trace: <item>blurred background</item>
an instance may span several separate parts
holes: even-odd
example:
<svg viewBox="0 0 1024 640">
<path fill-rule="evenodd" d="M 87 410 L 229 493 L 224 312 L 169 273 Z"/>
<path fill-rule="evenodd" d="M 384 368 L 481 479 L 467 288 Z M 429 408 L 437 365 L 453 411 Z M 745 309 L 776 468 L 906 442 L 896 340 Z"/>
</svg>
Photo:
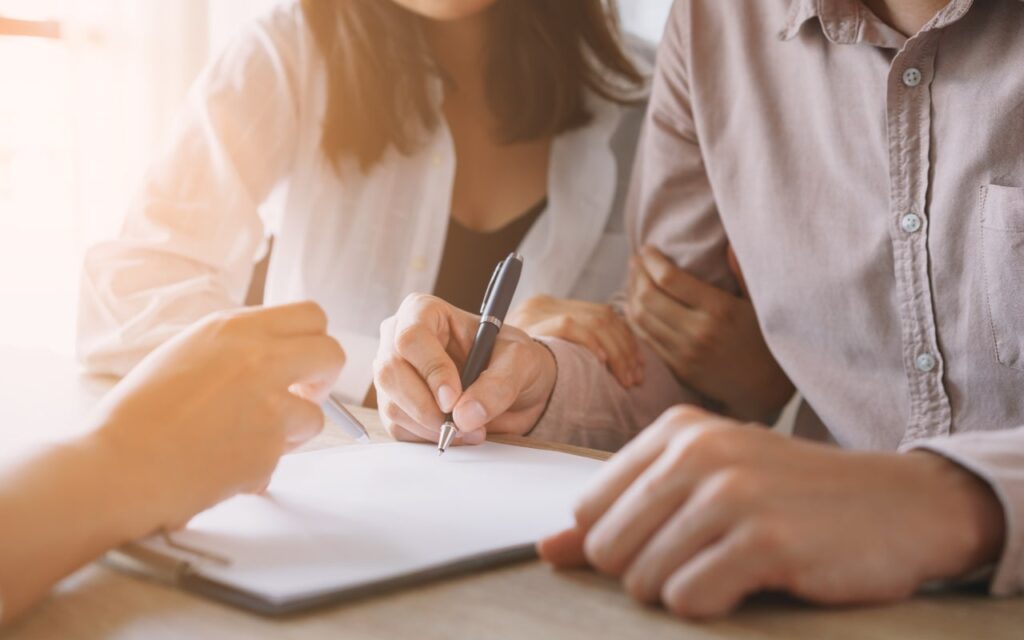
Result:
<svg viewBox="0 0 1024 640">
<path fill-rule="evenodd" d="M 45 349 L 69 355 L 73 351 L 79 270 L 85 247 L 117 231 L 124 207 L 170 127 L 194 77 L 239 26 L 275 4 L 273 0 L 0 0 L 0 300 L 0 345 Z M 620 0 L 619 5 L 625 29 L 656 43 L 672 0 Z"/>
</svg>

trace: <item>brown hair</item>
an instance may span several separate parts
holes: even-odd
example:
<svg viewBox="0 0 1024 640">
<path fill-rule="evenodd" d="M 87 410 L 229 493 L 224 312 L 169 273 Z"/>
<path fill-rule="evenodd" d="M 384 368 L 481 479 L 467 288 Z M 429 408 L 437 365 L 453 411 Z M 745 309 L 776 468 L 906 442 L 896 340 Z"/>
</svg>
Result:
<svg viewBox="0 0 1024 640">
<path fill-rule="evenodd" d="M 499 137 L 508 144 L 551 136 L 585 125 L 591 117 L 584 105 L 585 89 L 618 103 L 628 102 L 627 86 L 640 87 L 644 79 L 624 53 L 619 40 L 614 0 L 498 0 L 488 11 L 489 32 L 486 89 L 489 106 L 499 122 Z M 421 30 L 422 18 L 389 0 L 302 0 L 302 9 L 326 65 L 328 77 L 328 101 L 321 142 L 322 150 L 337 170 L 344 156 L 354 157 L 364 171 L 371 168 L 392 145 L 402 154 L 412 154 L 424 134 L 437 126 L 439 118 L 429 95 L 429 77 L 444 77 L 432 57 Z"/>
</svg>

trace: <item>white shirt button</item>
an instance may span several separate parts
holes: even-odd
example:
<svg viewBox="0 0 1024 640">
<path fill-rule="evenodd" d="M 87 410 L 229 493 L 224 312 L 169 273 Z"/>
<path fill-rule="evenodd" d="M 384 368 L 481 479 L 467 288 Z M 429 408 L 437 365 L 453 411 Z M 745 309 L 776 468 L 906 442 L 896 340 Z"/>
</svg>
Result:
<svg viewBox="0 0 1024 640">
<path fill-rule="evenodd" d="M 919 69 L 915 67 L 910 67 L 905 70 L 902 75 L 902 80 L 905 86 L 913 88 L 919 85 L 922 80 L 922 75 Z"/>
<path fill-rule="evenodd" d="M 427 263 L 425 256 L 416 256 L 410 261 L 410 266 L 412 270 L 418 272 L 422 272 L 426 269 Z"/>
<path fill-rule="evenodd" d="M 918 371 L 925 373 L 931 372 L 936 367 L 936 359 L 929 353 L 923 353 L 918 355 L 915 361 L 915 365 Z"/>
<path fill-rule="evenodd" d="M 913 213 L 907 213 L 900 219 L 900 225 L 903 231 L 910 234 L 920 231 L 923 225 L 921 217 Z"/>
</svg>

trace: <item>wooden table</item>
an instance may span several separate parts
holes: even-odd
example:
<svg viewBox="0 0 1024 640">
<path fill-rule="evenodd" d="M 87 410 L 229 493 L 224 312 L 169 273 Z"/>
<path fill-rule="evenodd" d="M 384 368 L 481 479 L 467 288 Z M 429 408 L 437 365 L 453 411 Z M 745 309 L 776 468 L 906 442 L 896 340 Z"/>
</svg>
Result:
<svg viewBox="0 0 1024 640">
<path fill-rule="evenodd" d="M 686 624 L 659 610 L 634 604 L 612 581 L 585 571 L 555 572 L 537 562 L 529 562 L 283 619 L 263 618 L 166 587 L 130 578 L 94 563 L 59 584 L 53 596 L 3 637 L 22 640 L 107 638 L 159 640 L 165 638 L 440 638 L 581 638 L 701 638 L 843 639 L 858 638 L 944 639 L 949 638 L 1024 638 L 1024 599 L 993 600 L 977 593 L 922 596 L 901 605 L 828 611 L 783 600 L 764 598 L 748 604 L 734 615 L 714 623 Z M 111 382 L 82 377 L 71 360 L 45 353 L 0 349 L 0 442 L 6 451 L 37 439 L 75 429 L 96 399 L 108 388 Z M 330 427 L 312 446 L 335 446 L 346 440 L 338 431 Z M 386 439 L 373 412 L 357 411 L 377 439 Z"/>
</svg>

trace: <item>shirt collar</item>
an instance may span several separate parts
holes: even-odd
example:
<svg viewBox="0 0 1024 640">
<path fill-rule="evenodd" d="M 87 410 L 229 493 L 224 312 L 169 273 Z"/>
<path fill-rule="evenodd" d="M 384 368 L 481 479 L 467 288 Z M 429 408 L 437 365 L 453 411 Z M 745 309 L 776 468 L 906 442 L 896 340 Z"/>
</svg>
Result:
<svg viewBox="0 0 1024 640">
<path fill-rule="evenodd" d="M 790 0 L 786 23 L 779 35 L 785 41 L 795 37 L 805 23 L 814 18 L 818 18 L 824 33 L 831 42 L 838 44 L 853 44 L 867 41 L 880 46 L 900 47 L 906 39 L 876 18 L 859 0 Z M 952 0 L 921 29 L 926 30 L 942 28 L 961 19 L 974 4 L 974 0 Z"/>
</svg>

